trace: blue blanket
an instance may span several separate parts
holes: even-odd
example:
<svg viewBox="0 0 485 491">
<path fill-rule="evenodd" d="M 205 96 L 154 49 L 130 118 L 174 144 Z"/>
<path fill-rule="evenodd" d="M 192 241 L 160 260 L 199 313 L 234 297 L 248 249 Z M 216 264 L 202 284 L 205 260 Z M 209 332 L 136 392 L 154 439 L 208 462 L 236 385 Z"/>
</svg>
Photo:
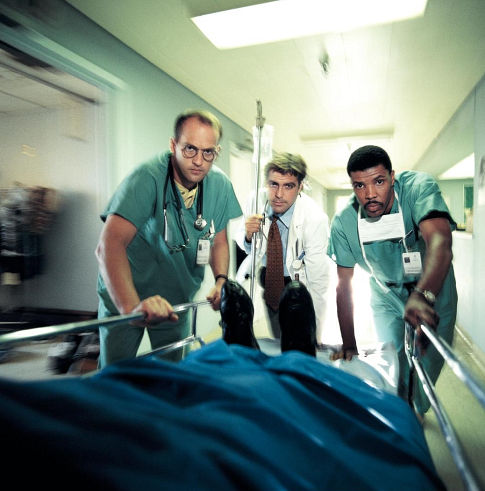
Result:
<svg viewBox="0 0 485 491">
<path fill-rule="evenodd" d="M 181 363 L 166 363 L 153 355 L 112 365 L 90 377 L 24 382 L 0 379 L 0 431 L 2 446 L 2 479 L 14 481 L 19 489 L 31 480 L 50 489 L 157 490 L 343 490 L 428 491 L 445 489 L 434 468 L 421 426 L 406 403 L 394 395 L 373 388 L 358 378 L 298 352 L 272 356 L 243 347 L 217 341 L 192 353 Z"/>
</svg>

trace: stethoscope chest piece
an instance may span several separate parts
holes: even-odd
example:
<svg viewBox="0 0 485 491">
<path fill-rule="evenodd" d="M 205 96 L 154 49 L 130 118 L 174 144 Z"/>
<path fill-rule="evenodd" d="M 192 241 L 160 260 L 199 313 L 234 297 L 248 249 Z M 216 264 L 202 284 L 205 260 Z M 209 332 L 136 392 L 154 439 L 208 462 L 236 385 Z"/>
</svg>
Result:
<svg viewBox="0 0 485 491">
<path fill-rule="evenodd" d="M 201 231 L 206 227 L 207 223 L 207 221 L 199 214 L 194 222 L 194 228 L 200 231 Z"/>
</svg>

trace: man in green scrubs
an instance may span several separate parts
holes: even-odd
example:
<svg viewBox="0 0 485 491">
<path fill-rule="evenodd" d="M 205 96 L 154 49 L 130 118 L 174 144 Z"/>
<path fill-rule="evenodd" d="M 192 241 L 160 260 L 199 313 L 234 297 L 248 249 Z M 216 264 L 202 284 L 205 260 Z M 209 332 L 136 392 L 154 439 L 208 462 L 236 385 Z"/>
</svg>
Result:
<svg viewBox="0 0 485 491">
<path fill-rule="evenodd" d="M 409 368 L 404 349 L 404 320 L 416 327 L 423 323 L 436 330 L 441 337 L 451 344 L 453 337 L 457 304 L 457 294 L 452 262 L 452 231 L 456 226 L 443 199 L 436 181 L 426 173 L 407 171 L 395 175 L 388 155 L 382 148 L 370 145 L 357 149 L 349 158 L 347 169 L 354 192 L 347 205 L 332 221 L 328 255 L 336 262 L 338 275 L 337 292 L 337 313 L 343 342 L 342 351 L 337 356 L 349 360 L 358 353 L 354 332 L 354 317 L 352 297 L 352 281 L 355 264 L 360 266 L 370 274 L 371 300 L 374 322 L 378 340 L 384 342 L 392 341 L 397 349 L 399 360 L 399 395 L 407 397 Z M 437 379 L 443 365 L 443 358 L 430 344 L 424 351 L 423 364 L 434 383 Z M 414 394 L 415 409 L 422 416 L 431 406 L 420 384 Z"/>
<path fill-rule="evenodd" d="M 192 301 L 203 280 L 206 264 L 210 264 L 216 283 L 207 296 L 214 310 L 219 310 L 221 288 L 228 275 L 229 251 L 226 229 L 229 220 L 240 216 L 242 212 L 229 178 L 213 164 L 220 150 L 219 142 L 222 135 L 221 124 L 214 115 L 205 111 L 189 111 L 180 115 L 175 122 L 174 135 L 170 140 L 170 150 L 137 167 L 119 186 L 101 217 L 104 223 L 96 251 L 99 265 L 98 286 L 99 318 L 142 311 L 145 315 L 144 321 L 109 328 L 100 326 L 100 366 L 136 356 L 146 326 L 153 349 L 184 338 L 189 334 L 190 326 L 187 312 L 178 315 L 173 312 L 173 305 Z"/>
</svg>

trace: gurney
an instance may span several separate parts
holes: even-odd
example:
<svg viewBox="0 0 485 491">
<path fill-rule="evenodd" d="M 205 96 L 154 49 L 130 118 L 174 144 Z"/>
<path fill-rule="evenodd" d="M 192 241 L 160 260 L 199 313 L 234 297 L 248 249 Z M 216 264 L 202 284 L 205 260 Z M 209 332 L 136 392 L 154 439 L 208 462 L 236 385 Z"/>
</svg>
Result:
<svg viewBox="0 0 485 491">
<path fill-rule="evenodd" d="M 436 416 L 438 423 L 460 475 L 466 491 L 479 491 L 484 489 L 484 483 L 480 483 L 477 475 L 470 462 L 455 430 L 447 414 L 436 393 L 434 385 L 423 366 L 421 359 L 422 357 L 415 332 L 410 324 L 405 323 L 405 350 L 410 369 L 410 376 L 408 398 L 409 405 L 413 405 L 414 378 L 418 377 L 430 402 L 432 409 Z M 485 390 L 472 373 L 460 362 L 447 342 L 425 324 L 421 324 L 420 328 L 427 338 L 435 347 L 454 374 L 462 381 L 485 410 Z"/>
<path fill-rule="evenodd" d="M 421 427 L 408 403 L 395 395 L 335 366 L 296 351 L 279 354 L 271 354 L 218 340 L 207 344 L 197 336 L 194 317 L 192 334 L 178 345 L 171 345 L 131 360 L 112 365 L 92 375 L 37 381 L 18 381 L 0 377 L 0 434 L 6 453 L 3 458 L 2 477 L 20 486 L 29 484 L 32 479 L 53 489 L 88 486 L 94 489 L 333 489 L 344 490 L 403 489 L 425 490 L 446 489 L 436 472 Z M 0 337 L 0 346 L 48 335 L 56 336 L 69 330 L 87 330 L 86 322 L 71 326 L 56 326 L 31 333 L 11 333 Z M 200 345 L 179 363 L 163 361 L 162 354 L 167 351 L 194 344 Z M 181 309 L 196 309 L 198 304 L 184 304 Z M 127 322 L 125 317 L 111 321 Z"/>
</svg>

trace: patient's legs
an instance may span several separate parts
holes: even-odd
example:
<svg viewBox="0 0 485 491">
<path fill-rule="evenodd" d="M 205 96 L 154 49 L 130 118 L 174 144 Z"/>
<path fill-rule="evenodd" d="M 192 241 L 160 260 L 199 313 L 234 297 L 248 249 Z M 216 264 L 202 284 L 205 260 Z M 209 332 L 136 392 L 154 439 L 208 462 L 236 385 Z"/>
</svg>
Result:
<svg viewBox="0 0 485 491">
<path fill-rule="evenodd" d="M 297 350 L 316 357 L 316 321 L 313 303 L 311 296 L 304 284 L 299 281 L 292 281 L 286 285 L 281 296 L 279 306 L 279 322 L 281 330 L 281 351 Z"/>
<path fill-rule="evenodd" d="M 223 340 L 228 344 L 238 344 L 249 347 L 260 349 L 253 332 L 253 325 L 254 307 L 251 299 L 242 286 L 238 283 L 228 279 L 224 284 L 221 290 L 221 302 L 220 306 L 221 318 L 221 324 L 223 331 Z"/>
<path fill-rule="evenodd" d="M 281 328 L 281 351 L 297 350 L 316 357 L 316 323 L 314 307 L 310 294 L 304 284 L 298 281 L 292 281 L 284 288 L 279 305 L 279 321 Z M 221 289 L 221 323 L 223 331 L 223 340 L 228 344 L 238 344 L 249 347 L 259 349 L 259 346 L 253 332 L 253 323 L 254 307 L 251 299 L 242 286 L 232 280 L 227 280 Z"/>
</svg>

